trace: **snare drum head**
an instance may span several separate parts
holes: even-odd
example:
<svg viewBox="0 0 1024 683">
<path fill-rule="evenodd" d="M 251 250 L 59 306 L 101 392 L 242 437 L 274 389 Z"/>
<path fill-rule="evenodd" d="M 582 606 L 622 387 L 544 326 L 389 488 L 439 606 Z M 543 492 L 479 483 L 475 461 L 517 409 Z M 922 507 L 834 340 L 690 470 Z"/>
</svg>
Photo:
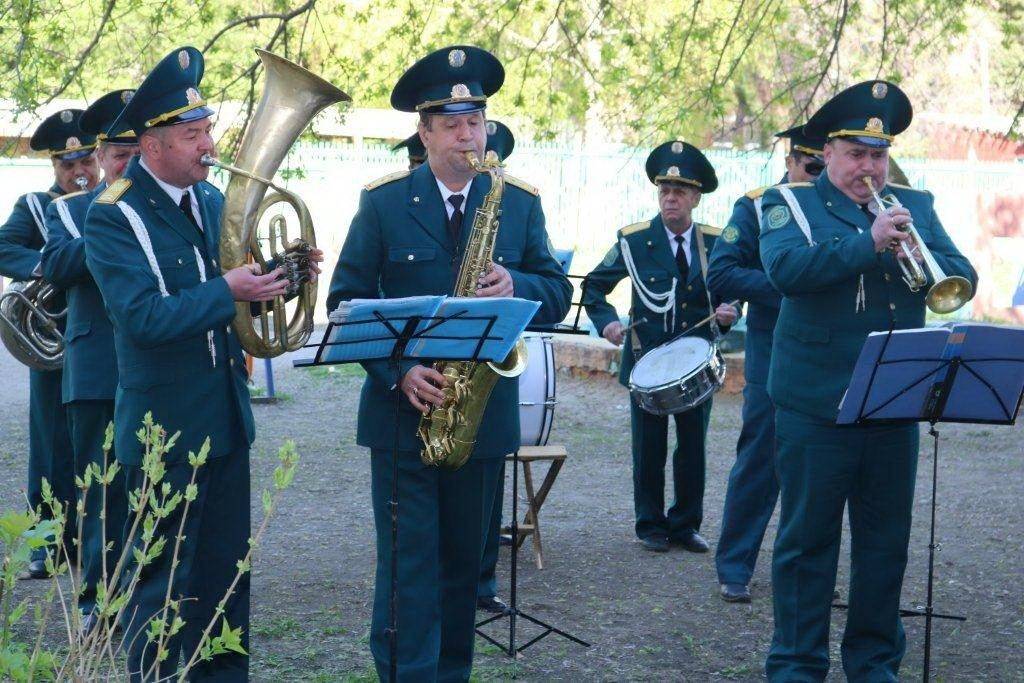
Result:
<svg viewBox="0 0 1024 683">
<path fill-rule="evenodd" d="M 630 375 L 630 385 L 639 388 L 652 388 L 676 381 L 687 376 L 707 364 L 713 355 L 711 343 L 698 337 L 682 337 L 654 348 L 640 358 Z"/>
</svg>

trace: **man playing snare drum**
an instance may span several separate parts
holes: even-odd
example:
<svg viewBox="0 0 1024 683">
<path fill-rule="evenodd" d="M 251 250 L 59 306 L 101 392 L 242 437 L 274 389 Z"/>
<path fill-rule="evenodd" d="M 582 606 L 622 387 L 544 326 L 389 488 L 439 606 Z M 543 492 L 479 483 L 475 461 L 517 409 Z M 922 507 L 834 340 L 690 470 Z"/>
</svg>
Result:
<svg viewBox="0 0 1024 683">
<path fill-rule="evenodd" d="M 681 141 L 669 141 L 656 148 L 646 160 L 646 175 L 658 187 L 659 214 L 651 220 L 635 223 L 618 230 L 616 243 L 589 276 L 584 302 L 589 317 L 605 339 L 619 346 L 625 339 L 619 379 L 626 386 L 635 363 L 650 349 L 684 334 L 712 341 L 713 333 L 710 325 L 693 326 L 710 316 L 713 304 L 715 322 L 725 329 L 737 320 L 737 309 L 710 296 L 705 286 L 706 256 L 720 230 L 693 222 L 691 215 L 704 193 L 713 192 L 719 183 L 712 165 L 698 149 Z M 665 514 L 664 493 L 668 418 L 647 413 L 633 401 L 631 407 L 635 532 L 646 550 L 665 553 L 672 542 L 691 552 L 706 553 L 709 544 L 700 536 L 705 474 L 705 442 L 711 407 L 711 399 L 696 407 L 674 415 L 677 445 L 673 454 L 673 477 L 674 503 Z M 629 330 L 620 323 L 618 313 L 605 297 L 628 275 L 633 283 Z"/>
</svg>

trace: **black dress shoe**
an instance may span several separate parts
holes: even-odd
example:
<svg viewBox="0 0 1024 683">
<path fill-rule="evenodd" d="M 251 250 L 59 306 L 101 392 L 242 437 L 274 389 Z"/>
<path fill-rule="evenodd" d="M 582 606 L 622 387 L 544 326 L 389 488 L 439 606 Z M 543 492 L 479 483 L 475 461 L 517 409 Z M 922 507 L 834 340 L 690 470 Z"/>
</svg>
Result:
<svg viewBox="0 0 1024 683">
<path fill-rule="evenodd" d="M 649 536 L 638 539 L 644 549 L 653 552 L 657 552 L 661 553 L 668 552 L 669 548 L 669 543 L 667 537 L 661 536 Z"/>
<path fill-rule="evenodd" d="M 28 566 L 27 571 L 23 578 L 32 579 L 46 579 L 50 577 L 50 575 L 46 568 L 45 559 L 32 559 Z"/>
<path fill-rule="evenodd" d="M 512 546 L 512 534 L 500 534 L 498 540 L 499 546 Z"/>
<path fill-rule="evenodd" d="M 723 600 L 730 603 L 751 603 L 751 595 L 748 586 L 742 584 L 724 583 L 720 585 L 720 595 Z"/>
<path fill-rule="evenodd" d="M 695 553 L 706 553 L 710 549 L 708 544 L 697 532 L 677 539 L 676 543 L 685 550 Z"/>
<path fill-rule="evenodd" d="M 499 598 L 495 596 L 488 597 L 477 597 L 477 610 L 483 611 L 496 614 L 505 614 L 508 610 L 508 606 Z"/>
</svg>

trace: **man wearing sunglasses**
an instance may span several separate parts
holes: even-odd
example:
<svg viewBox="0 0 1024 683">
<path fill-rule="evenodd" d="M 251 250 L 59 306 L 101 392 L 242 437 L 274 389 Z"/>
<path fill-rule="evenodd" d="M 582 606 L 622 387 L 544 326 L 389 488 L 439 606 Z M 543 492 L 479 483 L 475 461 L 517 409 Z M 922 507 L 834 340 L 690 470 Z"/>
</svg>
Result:
<svg viewBox="0 0 1024 683">
<path fill-rule="evenodd" d="M 774 510 L 779 491 L 774 471 L 774 411 L 766 389 L 773 333 L 782 297 L 765 276 L 759 254 L 759 239 L 762 195 L 768 187 L 752 190 L 737 200 L 731 217 L 710 257 L 708 279 L 710 287 L 725 299 L 740 299 L 748 302 L 745 343 L 743 424 L 737 446 L 737 456 L 728 481 L 720 537 L 716 552 L 716 564 L 721 596 L 726 602 L 749 603 L 751 599 L 749 585 L 766 528 Z M 789 138 L 790 150 L 785 160 L 787 170 L 780 183 L 805 183 L 814 179 L 824 168 L 822 153 L 825 140 L 804 136 L 801 125 L 776 134 L 780 138 Z"/>
</svg>

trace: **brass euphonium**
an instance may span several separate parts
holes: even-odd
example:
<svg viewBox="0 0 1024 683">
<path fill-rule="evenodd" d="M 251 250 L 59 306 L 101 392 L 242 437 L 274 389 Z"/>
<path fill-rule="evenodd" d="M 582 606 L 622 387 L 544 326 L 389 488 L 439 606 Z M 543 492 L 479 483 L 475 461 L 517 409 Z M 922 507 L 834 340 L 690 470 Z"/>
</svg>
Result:
<svg viewBox="0 0 1024 683">
<path fill-rule="evenodd" d="M 0 340 L 16 360 L 33 369 L 47 371 L 60 369 L 63 365 L 64 338 L 58 327 L 59 320 L 67 314 L 66 306 L 58 309 L 60 292 L 53 284 L 40 279 L 13 281 L 0 296 Z"/>
<path fill-rule="evenodd" d="M 434 369 L 446 377 L 448 384 L 443 390 L 444 400 L 440 405 L 433 405 L 420 419 L 418 433 L 424 444 L 420 457 L 425 464 L 453 469 L 461 467 L 471 455 L 484 411 L 493 388 L 500 377 L 516 377 L 525 370 L 528 356 L 525 344 L 521 338 L 503 362 L 440 361 L 434 364 Z M 504 187 L 501 163 L 492 150 L 482 164 L 473 152 L 466 153 L 467 159 L 477 173 L 487 173 L 491 179 L 491 187 L 475 215 L 453 293 L 454 296 L 471 297 L 475 295 L 479 278 L 490 269 L 499 226 L 500 208 Z"/>
<path fill-rule="evenodd" d="M 904 258 L 897 258 L 897 263 L 901 270 L 903 280 L 913 293 L 933 282 L 926 295 L 926 304 L 931 311 L 940 314 L 950 313 L 962 307 L 973 295 L 973 289 L 970 281 L 960 276 L 946 276 L 911 221 L 898 228 L 910 234 L 911 240 L 901 240 L 898 244 Z M 869 189 L 880 211 L 896 206 L 903 206 L 893 193 L 883 198 L 874 187 L 872 180 L 868 175 L 862 179 Z M 922 257 L 922 262 L 918 263 L 914 257 L 911 242 L 917 247 Z"/>
<path fill-rule="evenodd" d="M 268 305 L 261 302 L 258 329 L 249 302 L 237 302 L 233 327 L 243 348 L 252 356 L 268 358 L 301 348 L 312 332 L 317 285 L 308 280 L 308 252 L 317 246 L 312 221 L 305 203 L 296 195 L 271 181 L 280 164 L 300 134 L 317 114 L 329 105 L 352 98 L 330 83 L 300 66 L 272 53 L 257 49 L 266 74 L 261 100 L 246 129 L 233 166 L 206 155 L 202 164 L 223 168 L 232 174 L 225 196 L 221 219 L 220 256 L 222 271 L 245 265 L 249 256 L 267 273 L 267 260 L 263 256 L 256 229 L 269 207 L 283 202 L 292 206 L 298 218 L 300 238 L 288 240 L 286 218 L 280 213 L 270 219 L 271 258 L 281 267 L 291 282 L 288 294 L 298 294 L 297 306 L 289 320 L 286 312 L 284 295 L 277 297 Z"/>
</svg>

